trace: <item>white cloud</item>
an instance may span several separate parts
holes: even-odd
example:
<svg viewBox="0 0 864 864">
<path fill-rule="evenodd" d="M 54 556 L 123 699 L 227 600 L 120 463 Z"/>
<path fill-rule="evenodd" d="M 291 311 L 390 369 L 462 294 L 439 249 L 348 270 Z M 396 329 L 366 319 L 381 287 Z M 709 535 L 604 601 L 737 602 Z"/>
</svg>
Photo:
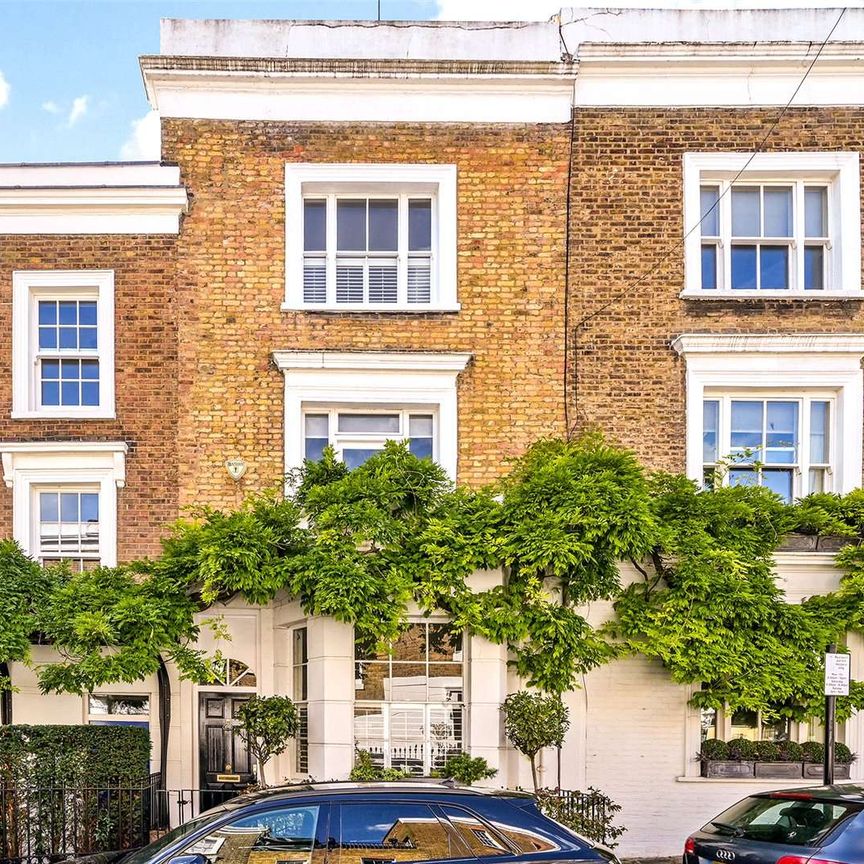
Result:
<svg viewBox="0 0 864 864">
<path fill-rule="evenodd" d="M 151 111 L 143 117 L 132 122 L 130 135 L 121 147 L 120 156 L 121 161 L 155 161 L 160 159 L 161 149 L 160 118 L 156 111 Z"/>
<path fill-rule="evenodd" d="M 89 96 L 83 95 L 74 99 L 67 120 L 67 125 L 70 129 L 86 114 L 89 106 Z"/>
<path fill-rule="evenodd" d="M 60 113 L 61 109 L 59 105 L 52 100 L 47 100 L 41 104 L 42 109 L 51 114 L 56 114 Z"/>
<path fill-rule="evenodd" d="M 0 108 L 2 108 L 8 103 L 11 87 L 1 71 L 0 70 Z"/>
</svg>

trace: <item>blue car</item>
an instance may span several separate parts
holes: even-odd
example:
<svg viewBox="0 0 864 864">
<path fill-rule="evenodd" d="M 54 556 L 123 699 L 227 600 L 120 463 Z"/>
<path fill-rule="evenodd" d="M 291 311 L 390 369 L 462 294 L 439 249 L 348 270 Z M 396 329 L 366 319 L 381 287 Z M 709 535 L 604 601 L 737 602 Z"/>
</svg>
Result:
<svg viewBox="0 0 864 864">
<path fill-rule="evenodd" d="M 864 864 L 864 787 L 846 784 L 756 794 L 743 799 L 708 823 L 686 840 L 682 864 L 809 864 Z"/>
<path fill-rule="evenodd" d="M 277 788 L 238 797 L 173 830 L 155 842 L 122 858 L 122 864 L 397 864 L 401 862 L 443 862 L 495 859 L 502 864 L 513 862 L 558 862 L 575 861 L 618 862 L 610 851 L 587 840 L 540 813 L 533 798 L 527 794 L 446 786 L 429 782 L 374 784 L 327 783 Z"/>
</svg>

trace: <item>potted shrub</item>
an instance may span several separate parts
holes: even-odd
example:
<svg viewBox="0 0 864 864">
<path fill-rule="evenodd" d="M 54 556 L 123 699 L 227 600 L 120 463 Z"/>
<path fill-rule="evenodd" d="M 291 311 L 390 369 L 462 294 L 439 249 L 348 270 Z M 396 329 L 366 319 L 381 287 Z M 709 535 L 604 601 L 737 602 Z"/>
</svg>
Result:
<svg viewBox="0 0 864 864">
<path fill-rule="evenodd" d="M 754 746 L 755 763 L 754 768 L 754 776 L 762 778 L 787 779 L 802 779 L 803 752 L 800 744 L 793 741 L 757 741 Z"/>
<path fill-rule="evenodd" d="M 821 780 L 823 776 L 824 745 L 817 741 L 808 741 L 801 745 L 803 753 L 803 774 L 806 779 Z M 847 780 L 850 776 L 850 765 L 855 760 L 855 756 L 845 744 L 837 742 L 835 746 L 834 775 L 836 780 Z"/>
<path fill-rule="evenodd" d="M 753 776 L 752 743 L 744 739 L 737 739 L 727 742 L 717 739 L 707 739 L 702 744 L 699 756 L 701 761 L 702 777 L 724 777 L 729 778 Z"/>
</svg>

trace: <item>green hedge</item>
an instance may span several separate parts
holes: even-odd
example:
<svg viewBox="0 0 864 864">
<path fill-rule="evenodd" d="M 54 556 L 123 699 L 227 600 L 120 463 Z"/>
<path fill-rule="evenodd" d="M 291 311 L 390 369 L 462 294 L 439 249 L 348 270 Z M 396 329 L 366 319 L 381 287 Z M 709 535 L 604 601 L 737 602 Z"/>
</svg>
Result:
<svg viewBox="0 0 864 864">
<path fill-rule="evenodd" d="M 0 774 L 5 781 L 13 783 L 26 780 L 28 785 L 93 787 L 111 783 L 138 782 L 148 776 L 151 744 L 148 730 L 136 727 L 116 726 L 59 725 L 52 726 L 9 725 L 0 727 Z"/>
</svg>

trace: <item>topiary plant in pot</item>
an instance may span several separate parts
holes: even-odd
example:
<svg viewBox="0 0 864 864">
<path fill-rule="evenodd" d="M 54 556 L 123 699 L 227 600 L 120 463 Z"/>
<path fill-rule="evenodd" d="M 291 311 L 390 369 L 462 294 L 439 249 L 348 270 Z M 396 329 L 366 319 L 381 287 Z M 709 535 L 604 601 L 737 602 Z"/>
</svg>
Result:
<svg viewBox="0 0 864 864">
<path fill-rule="evenodd" d="M 791 741 L 757 741 L 754 747 L 755 762 L 754 767 L 754 776 L 759 777 L 781 779 L 800 779 L 803 775 L 802 761 L 803 757 L 800 745 Z"/>
<path fill-rule="evenodd" d="M 742 748 L 737 739 L 732 742 L 727 742 L 717 739 L 706 739 L 701 746 L 699 757 L 701 761 L 701 772 L 703 777 L 753 777 L 753 768 L 752 753 L 748 750 Z M 747 759 L 741 757 L 745 750 L 748 755 Z M 753 742 L 746 741 L 747 746 Z"/>
</svg>

